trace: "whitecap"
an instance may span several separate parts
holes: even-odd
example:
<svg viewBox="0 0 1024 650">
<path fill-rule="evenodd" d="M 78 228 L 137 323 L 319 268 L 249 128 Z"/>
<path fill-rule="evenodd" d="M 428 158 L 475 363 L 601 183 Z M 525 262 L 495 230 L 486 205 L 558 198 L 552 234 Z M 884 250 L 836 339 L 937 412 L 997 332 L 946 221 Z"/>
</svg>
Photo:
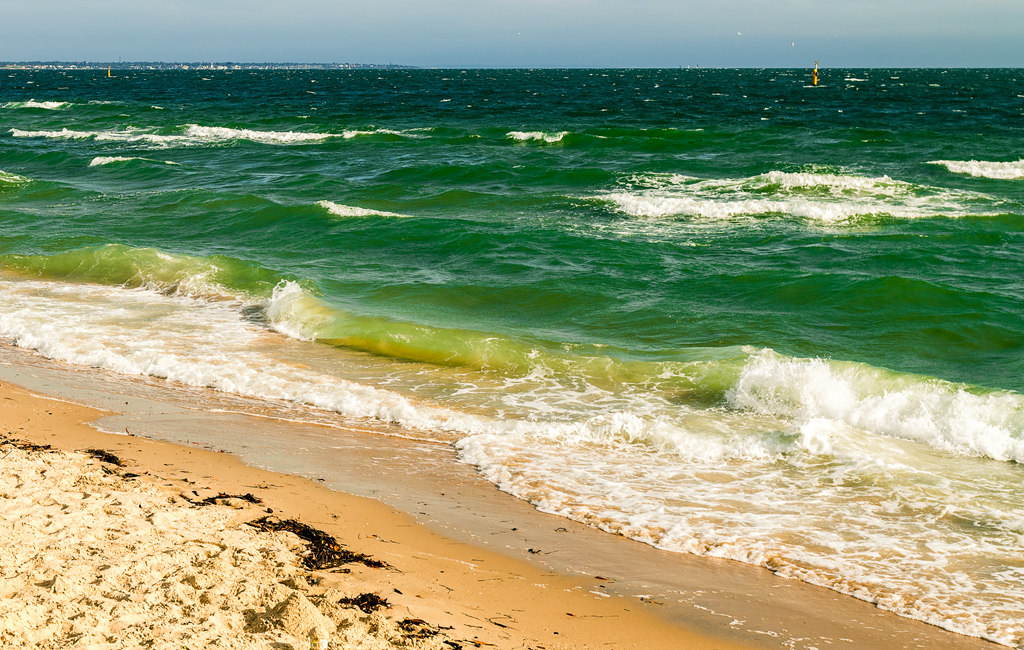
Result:
<svg viewBox="0 0 1024 650">
<path fill-rule="evenodd" d="M 13 184 L 22 184 L 30 182 L 30 179 L 20 175 L 0 170 L 0 183 Z"/>
<path fill-rule="evenodd" d="M 729 402 L 735 408 L 784 417 L 799 422 L 826 421 L 867 431 L 872 434 L 917 441 L 948 453 L 1024 463 L 1024 395 L 1005 391 L 973 392 L 958 384 L 913 376 L 890 373 L 867 365 L 785 357 L 770 350 L 763 350 L 751 357 L 728 395 Z"/>
<path fill-rule="evenodd" d="M 367 130 L 345 130 L 342 135 L 345 139 L 350 139 L 362 136 L 385 135 L 390 135 L 399 136 L 407 138 L 422 138 L 427 137 L 415 131 L 423 131 L 423 129 L 397 130 L 382 128 Z"/>
<path fill-rule="evenodd" d="M 855 190 L 894 195 L 893 189 L 906 190 L 912 186 L 908 183 L 896 181 L 887 176 L 875 177 L 864 177 L 860 176 L 810 172 L 791 172 L 771 171 L 751 179 L 751 185 L 778 185 L 787 189 L 798 188 L 825 188 L 832 192 L 838 191 Z"/>
<path fill-rule="evenodd" d="M 30 131 L 13 128 L 9 131 L 14 137 L 29 138 L 41 138 L 75 140 L 94 139 L 98 141 L 105 141 L 139 143 L 162 145 L 187 142 L 189 138 L 179 135 L 163 135 L 133 130 L 125 131 L 79 131 L 71 130 L 65 127 L 59 130 L 48 130 Z"/>
<path fill-rule="evenodd" d="M 740 217 L 791 216 L 822 223 L 842 223 L 868 217 L 885 217 L 907 219 L 942 216 L 953 217 L 994 214 L 991 210 L 993 199 L 983 194 L 954 189 L 920 186 L 883 176 L 871 177 L 813 171 L 803 172 L 771 171 L 749 178 L 700 179 L 674 174 L 643 174 L 630 176 L 622 182 L 623 189 L 598 195 L 596 199 L 609 203 L 618 211 L 631 216 L 656 219 L 679 216 L 715 220 L 728 220 Z M 989 210 L 978 210 L 979 205 Z"/>
<path fill-rule="evenodd" d="M 64 139 L 85 139 L 97 136 L 97 132 L 92 132 L 74 131 L 64 128 L 58 131 L 48 130 L 30 131 L 13 128 L 8 131 L 13 137 L 24 138 L 41 138 Z"/>
<path fill-rule="evenodd" d="M 24 102 L 9 102 L 3 105 L 6 108 L 32 108 L 50 110 L 60 110 L 70 105 L 70 102 L 54 101 L 37 101 L 32 99 Z"/>
<path fill-rule="evenodd" d="M 505 136 L 510 139 L 523 142 L 532 141 L 541 141 L 547 143 L 556 143 L 561 141 L 568 133 L 568 131 L 563 131 L 551 133 L 540 131 L 529 132 L 517 131 L 510 131 Z"/>
<path fill-rule="evenodd" d="M 180 164 L 172 161 L 158 161 L 146 158 L 138 157 L 110 156 L 108 157 L 102 156 L 94 157 L 89 165 L 90 167 L 107 165 L 115 163 L 137 161 L 153 162 L 171 165 L 176 165 Z"/>
<path fill-rule="evenodd" d="M 186 130 L 186 136 L 200 140 L 214 140 L 218 141 L 245 140 L 266 144 L 291 144 L 323 141 L 338 135 L 326 133 L 262 131 L 243 129 L 189 125 Z"/>
<path fill-rule="evenodd" d="M 945 160 L 929 161 L 929 164 L 941 165 L 946 167 L 951 172 L 959 174 L 965 174 L 977 177 L 1002 180 L 1012 180 L 1024 178 L 1024 159 L 1006 162 L 968 160 L 970 161 L 955 161 Z"/>
<path fill-rule="evenodd" d="M 406 217 L 407 215 L 383 211 L 369 209 L 346 205 L 324 200 L 317 202 L 317 205 L 326 209 L 333 215 L 341 217 L 367 217 L 371 216 L 388 217 Z"/>
</svg>

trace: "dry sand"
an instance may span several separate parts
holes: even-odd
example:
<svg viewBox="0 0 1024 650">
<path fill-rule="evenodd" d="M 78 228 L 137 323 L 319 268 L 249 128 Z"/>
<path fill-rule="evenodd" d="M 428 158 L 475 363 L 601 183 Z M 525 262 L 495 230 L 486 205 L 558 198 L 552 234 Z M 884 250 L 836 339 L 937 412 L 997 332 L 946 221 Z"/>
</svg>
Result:
<svg viewBox="0 0 1024 650">
<path fill-rule="evenodd" d="M 600 595 L 601 576 L 573 581 L 496 553 L 445 539 L 380 503 L 331 491 L 302 478 L 254 469 L 228 455 L 133 437 L 102 433 L 84 424 L 101 414 L 93 409 L 39 396 L 7 383 L 0 388 L 0 517 L 0 648 L 325 648 L 471 648 L 740 648 L 734 644 L 706 637 L 648 614 L 634 600 Z M 344 548 L 387 564 L 381 568 L 354 562 L 329 570 L 311 570 L 303 564 L 312 547 L 291 532 L 261 532 L 246 523 L 267 516 L 301 521 L 337 538 Z M 32 444 L 52 445 L 52 450 L 33 449 Z M 105 450 L 114 458 L 81 450 Z M 254 494 L 259 504 L 238 497 Z"/>
</svg>

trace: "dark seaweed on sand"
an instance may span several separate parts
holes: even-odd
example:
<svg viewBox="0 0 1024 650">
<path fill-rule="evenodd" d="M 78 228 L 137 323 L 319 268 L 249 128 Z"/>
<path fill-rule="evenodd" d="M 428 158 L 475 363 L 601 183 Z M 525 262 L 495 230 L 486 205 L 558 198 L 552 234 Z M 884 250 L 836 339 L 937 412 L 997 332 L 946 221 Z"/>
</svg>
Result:
<svg viewBox="0 0 1024 650">
<path fill-rule="evenodd" d="M 435 628 L 421 619 L 413 618 L 406 618 L 398 623 L 398 627 L 405 638 L 421 639 L 430 638 L 440 633 L 440 629 Z"/>
<path fill-rule="evenodd" d="M 16 439 L 9 436 L 4 436 L 0 435 L 0 443 L 18 448 L 27 451 L 33 452 L 50 451 L 52 446 L 46 445 L 39 445 L 25 441 Z"/>
<path fill-rule="evenodd" d="M 387 600 L 374 593 L 364 593 L 351 598 L 346 597 L 339 600 L 338 604 L 357 607 L 365 613 L 369 614 L 378 609 L 385 608 L 390 606 Z"/>
<path fill-rule="evenodd" d="M 82 452 L 102 462 L 109 463 L 122 468 L 124 465 L 120 458 L 109 452 L 104 450 L 93 448 L 86 449 Z"/>
<path fill-rule="evenodd" d="M 387 564 L 363 554 L 353 552 L 346 549 L 332 536 L 322 531 L 292 519 L 281 520 L 273 517 L 263 517 L 247 524 L 261 531 L 271 532 L 282 531 L 291 532 L 307 543 L 307 550 L 303 558 L 304 565 L 311 570 L 325 570 L 351 563 L 360 563 L 373 568 L 387 568 Z"/>
<path fill-rule="evenodd" d="M 237 495 L 233 495 L 225 493 L 220 493 L 193 503 L 200 505 L 212 505 L 217 504 L 217 501 L 229 499 L 237 499 L 258 505 L 263 503 L 262 500 L 251 493 Z"/>
</svg>

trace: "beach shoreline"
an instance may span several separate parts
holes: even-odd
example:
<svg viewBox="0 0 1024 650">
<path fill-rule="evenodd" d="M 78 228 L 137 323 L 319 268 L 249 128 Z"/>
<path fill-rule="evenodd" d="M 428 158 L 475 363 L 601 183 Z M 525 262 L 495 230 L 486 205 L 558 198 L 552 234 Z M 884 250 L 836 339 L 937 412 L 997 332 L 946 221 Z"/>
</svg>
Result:
<svg viewBox="0 0 1024 650">
<path fill-rule="evenodd" d="M 366 593 L 401 591 L 388 598 L 403 615 L 447 628 L 458 638 L 505 647 L 678 647 L 707 648 L 760 647 L 915 647 L 978 648 L 996 646 L 878 610 L 870 604 L 734 562 L 669 553 L 542 513 L 472 477 L 472 469 L 462 465 L 465 477 L 437 477 L 451 493 L 431 494 L 424 478 L 403 475 L 400 451 L 409 441 L 350 431 L 367 449 L 351 448 L 354 464 L 384 481 L 349 476 L 354 492 L 375 497 L 369 500 L 309 478 L 252 467 L 252 459 L 221 452 L 217 445 L 231 438 L 203 445 L 201 430 L 191 430 L 192 441 L 175 444 L 153 438 L 168 437 L 154 408 L 128 399 L 123 415 L 108 413 L 134 383 L 42 360 L 23 350 L 5 347 L 0 372 L 4 409 L 29 408 L 33 416 L 6 415 L 3 424 L 9 436 L 70 451 L 93 447 L 108 450 L 127 462 L 132 471 L 178 487 L 183 484 L 203 495 L 253 493 L 280 517 L 292 517 L 336 536 L 346 546 L 401 568 L 398 583 L 378 577 L 361 587 Z M 188 428 L 206 420 L 209 430 L 226 425 L 222 418 L 241 419 L 256 438 L 261 428 L 299 425 L 242 414 L 191 413 Z M 134 417 L 129 436 L 110 432 L 126 416 Z M 447 495 L 459 503 L 453 508 L 440 508 L 436 500 Z M 453 586 L 452 575 L 461 572 L 462 586 Z M 413 445 L 412 456 L 423 459 L 423 449 Z M 108 395 L 107 404 L 96 404 L 100 394 Z M 379 489 L 384 482 L 392 487 L 391 495 Z M 82 404 L 109 409 L 105 415 Z M 488 509 L 496 518 L 478 519 Z M 485 580 L 492 591 L 478 591 Z M 405 490 L 406 502 L 393 497 Z M 344 438 L 337 429 L 325 433 Z M 103 383 L 118 380 L 117 389 Z"/>
<path fill-rule="evenodd" d="M 4 452 L 49 454 L 31 445 L 49 446 L 59 454 L 72 454 L 80 465 L 104 465 L 103 473 L 129 477 L 106 487 L 107 491 L 132 490 L 125 482 L 141 483 L 176 502 L 186 517 L 198 515 L 204 499 L 222 508 L 244 511 L 233 523 L 235 529 L 270 512 L 276 519 L 295 519 L 336 536 L 345 547 L 385 563 L 385 568 L 348 565 L 345 573 L 298 571 L 310 584 L 322 580 L 350 598 L 373 593 L 389 603 L 384 617 L 396 627 L 403 621 L 414 620 L 462 647 L 659 647 L 739 648 L 743 646 L 710 639 L 669 624 L 641 611 L 637 604 L 589 593 L 601 582 L 567 579 L 488 552 L 444 539 L 382 504 L 329 490 L 309 480 L 248 467 L 229 454 L 177 446 L 132 435 L 107 434 L 84 424 L 102 415 L 100 411 L 33 393 L 6 382 L 0 385 L 0 422 L 7 433 Z M 48 629 L 61 630 L 71 624 L 61 619 L 75 614 L 77 604 L 50 599 L 48 604 L 60 603 L 60 610 L 47 612 Z M 38 634 L 21 637 L 27 644 L 19 646 L 17 635 L 4 638 L 13 647 L 63 647 L 56 633 L 51 639 Z M 143 633 L 114 614 L 110 629 L 127 638 Z M 19 597 L 36 606 L 41 601 L 31 589 L 10 597 L 9 608 Z M 105 450 L 114 463 L 91 460 L 81 450 Z M 293 595 L 278 592 L 269 595 L 268 613 Z M 167 533 L 154 524 L 150 536 L 136 544 L 147 544 Z M 274 641 L 249 631 L 251 648 Z M 253 494 L 260 504 L 251 504 L 238 497 Z M 364 647 L 354 640 L 335 647 Z M 60 473 L 63 467 L 50 465 L 48 473 Z M 3 541 L 8 548 L 19 545 L 16 539 Z M 20 576 L 5 576 L 13 585 Z M 37 549 L 37 556 L 53 552 Z"/>
</svg>

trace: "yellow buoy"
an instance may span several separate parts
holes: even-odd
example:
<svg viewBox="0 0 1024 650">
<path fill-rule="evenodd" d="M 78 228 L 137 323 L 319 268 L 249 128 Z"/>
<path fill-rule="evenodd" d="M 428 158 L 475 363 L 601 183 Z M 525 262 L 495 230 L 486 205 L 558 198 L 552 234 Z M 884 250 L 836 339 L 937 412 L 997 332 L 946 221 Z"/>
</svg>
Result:
<svg viewBox="0 0 1024 650">
<path fill-rule="evenodd" d="M 816 86 L 818 85 L 818 61 L 815 61 L 815 66 L 813 72 L 813 85 Z"/>
</svg>

